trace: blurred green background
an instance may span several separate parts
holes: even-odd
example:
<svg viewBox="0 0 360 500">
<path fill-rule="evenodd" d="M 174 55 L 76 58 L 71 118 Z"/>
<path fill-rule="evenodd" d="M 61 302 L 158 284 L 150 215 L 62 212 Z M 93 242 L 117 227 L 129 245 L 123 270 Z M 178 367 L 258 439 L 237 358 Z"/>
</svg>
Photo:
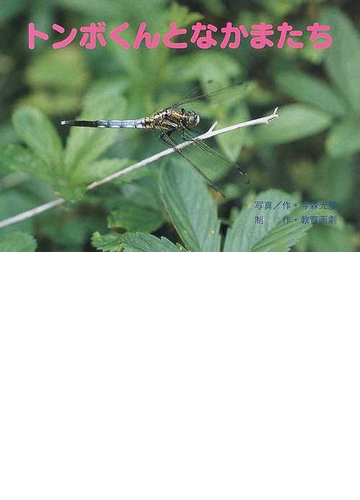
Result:
<svg viewBox="0 0 360 500">
<path fill-rule="evenodd" d="M 0 230 L 0 243 L 12 236 L 25 246 L 34 247 L 41 251 L 92 251 L 91 238 L 94 233 L 137 231 L 163 236 L 175 243 L 180 241 L 160 198 L 158 184 L 160 162 L 84 196 L 84 186 L 162 149 L 162 145 L 152 135 L 140 131 L 72 130 L 60 126 L 60 121 L 80 115 L 87 119 L 140 117 L 179 99 L 194 85 L 199 84 L 205 89 L 209 79 L 223 86 L 235 80 L 246 81 L 245 91 L 236 107 L 223 106 L 206 110 L 204 128 L 216 120 L 223 126 L 263 116 L 279 106 L 279 119 L 270 124 L 221 136 L 216 145 L 223 153 L 247 169 L 252 183 L 242 186 L 235 171 L 218 180 L 227 196 L 226 200 L 215 198 L 224 228 L 233 220 L 244 205 L 253 203 L 260 193 L 269 189 L 283 190 L 295 199 L 337 202 L 337 225 L 314 225 L 292 249 L 300 251 L 357 251 L 360 246 L 359 220 L 360 84 L 360 19 L 358 2 L 289 0 L 275 1 L 255 0 L 251 2 L 208 0 L 173 2 L 165 0 L 134 1 L 116 0 L 2 0 L 0 7 L 1 44 L 0 49 L 0 221 L 47 202 L 60 195 L 68 200 L 64 206 Z M 161 44 L 156 50 L 141 49 L 125 51 L 109 39 L 107 46 L 91 51 L 79 46 L 79 35 L 70 47 L 53 51 L 51 44 L 65 36 L 54 36 L 51 27 L 53 23 L 61 24 L 66 30 L 99 21 L 107 22 L 107 32 L 124 22 L 131 24 L 124 37 L 131 41 L 140 23 L 146 21 L 149 30 L 165 33 L 171 21 L 188 28 L 198 20 L 221 27 L 228 21 L 248 26 L 263 21 L 276 25 L 286 21 L 305 32 L 303 50 L 268 48 L 255 51 L 245 39 L 238 50 L 214 48 L 204 51 L 190 45 L 187 50 L 170 50 Z M 332 26 L 333 46 L 326 50 L 314 50 L 306 35 L 306 26 L 318 22 Z M 35 51 L 27 48 L 27 31 L 29 21 L 52 36 L 48 42 L 37 39 Z M 61 151 L 68 137 L 66 151 Z"/>
</svg>

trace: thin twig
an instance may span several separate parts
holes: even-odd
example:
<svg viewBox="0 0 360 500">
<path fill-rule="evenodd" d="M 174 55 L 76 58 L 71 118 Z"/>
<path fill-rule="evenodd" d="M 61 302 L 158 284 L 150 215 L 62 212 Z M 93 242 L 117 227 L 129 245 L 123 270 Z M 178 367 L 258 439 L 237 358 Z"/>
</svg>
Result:
<svg viewBox="0 0 360 500">
<path fill-rule="evenodd" d="M 176 151 L 175 148 L 169 148 L 119 171 L 91 184 L 87 186 L 86 190 L 91 191 L 122 176 L 146 166 L 156 161 L 172 154 Z M 197 137 L 196 141 L 206 140 L 219 135 L 239 129 L 262 124 L 268 124 L 274 119 L 278 117 L 277 113 L 278 109 L 277 107 L 271 115 L 261 118 L 237 124 L 218 130 L 214 130 L 215 124 L 205 133 Z M 57 198 L 57 199 L 7 219 L 0 221 L 0 229 L 10 225 L 27 219 L 53 208 L 60 206 L 65 203 L 65 200 L 61 198 Z M 177 149 L 183 149 L 193 144 L 194 141 L 187 141 L 178 145 L 177 144 Z"/>
</svg>

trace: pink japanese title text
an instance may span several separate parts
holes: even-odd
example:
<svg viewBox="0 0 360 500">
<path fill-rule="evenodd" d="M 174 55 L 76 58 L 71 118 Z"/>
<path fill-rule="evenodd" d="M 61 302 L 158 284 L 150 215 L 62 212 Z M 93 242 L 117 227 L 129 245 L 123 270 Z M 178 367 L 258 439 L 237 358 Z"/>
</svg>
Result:
<svg viewBox="0 0 360 500">
<path fill-rule="evenodd" d="M 212 24 L 195 23 L 190 30 L 177 27 L 176 23 L 170 23 L 169 31 L 162 36 L 160 33 L 151 33 L 147 31 L 147 23 L 141 22 L 134 39 L 131 43 L 122 36 L 130 26 L 126 21 L 108 33 L 105 22 L 99 22 L 77 28 L 73 27 L 68 30 L 57 24 L 52 25 L 53 32 L 63 35 L 65 34 L 65 38 L 52 44 L 53 49 L 58 50 L 73 44 L 78 37 L 80 46 L 90 50 L 106 46 L 108 42 L 107 38 L 120 46 L 124 51 L 132 48 L 136 50 L 143 46 L 149 49 L 156 49 L 160 43 L 171 49 L 187 49 L 189 44 L 205 50 L 218 46 L 222 49 L 239 49 L 244 38 L 248 39 L 252 48 L 258 50 L 268 47 L 275 47 L 281 49 L 285 46 L 295 49 L 300 49 L 304 47 L 304 40 L 307 35 L 314 49 L 320 50 L 329 48 L 332 44 L 332 38 L 329 25 L 321 25 L 316 22 L 306 27 L 307 33 L 295 29 L 286 22 L 276 26 L 262 22 L 251 26 L 249 30 L 245 25 L 234 26 L 230 21 L 220 29 Z M 35 23 L 29 23 L 28 30 L 28 48 L 34 51 L 36 39 L 49 41 L 50 35 L 35 28 Z M 179 37 L 187 37 L 187 40 L 178 41 Z M 213 36 L 218 33 L 217 39 Z M 77 37 L 80 30 L 81 36 Z"/>
</svg>

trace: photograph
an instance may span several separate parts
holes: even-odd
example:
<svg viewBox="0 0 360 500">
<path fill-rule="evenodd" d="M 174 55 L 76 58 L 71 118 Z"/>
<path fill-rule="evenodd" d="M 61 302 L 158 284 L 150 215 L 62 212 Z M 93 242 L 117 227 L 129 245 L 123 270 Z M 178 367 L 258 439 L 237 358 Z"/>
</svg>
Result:
<svg viewBox="0 0 360 500">
<path fill-rule="evenodd" d="M 355 252 L 360 250 L 360 5 L 354 1 L 297 0 L 240 2 L 236 0 L 138 0 L 131 2 L 123 0 L 1 0 L 0 11 L 0 252 Z"/>
</svg>

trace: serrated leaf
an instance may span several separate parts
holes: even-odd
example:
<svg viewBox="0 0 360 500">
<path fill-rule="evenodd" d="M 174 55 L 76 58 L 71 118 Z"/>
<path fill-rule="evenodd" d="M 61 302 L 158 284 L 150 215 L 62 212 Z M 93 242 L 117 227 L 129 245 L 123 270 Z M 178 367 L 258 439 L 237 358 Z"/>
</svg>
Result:
<svg viewBox="0 0 360 500">
<path fill-rule="evenodd" d="M 135 204 L 144 207 L 148 207 L 159 212 L 164 208 L 160 197 L 158 183 L 158 175 L 153 173 L 151 170 L 147 170 L 147 174 L 136 180 L 136 182 L 132 182 L 122 185 L 122 196 L 128 204 Z M 146 173 L 146 169 L 141 169 L 144 175 Z"/>
<path fill-rule="evenodd" d="M 146 232 L 150 233 L 158 229 L 162 224 L 164 219 L 162 213 L 158 210 L 146 206 L 132 205 L 124 200 L 118 203 L 118 208 L 109 215 L 108 220 L 108 227 L 112 229 L 115 228 L 122 228 L 128 231 L 133 231 Z"/>
<path fill-rule="evenodd" d="M 27 233 L 19 232 L 8 233 L 4 238 L 0 240 L 0 252 L 35 252 L 37 245 L 37 243 L 34 237 Z"/>
<path fill-rule="evenodd" d="M 139 179 L 134 182 L 132 178 L 127 176 L 129 183 L 125 184 L 121 184 L 121 195 L 117 197 L 116 202 L 112 206 L 108 204 L 109 208 L 114 208 L 108 220 L 109 228 L 114 228 L 118 227 L 131 231 L 145 232 L 149 233 L 154 231 L 161 227 L 165 221 L 165 211 L 159 194 L 158 183 L 158 177 L 148 172 L 147 176 Z"/>
<path fill-rule="evenodd" d="M 349 117 L 344 119 L 333 127 L 328 136 L 326 142 L 326 150 L 329 155 L 334 158 L 343 158 L 347 156 L 350 156 L 360 151 L 360 117 Z"/>
<path fill-rule="evenodd" d="M 287 72 L 282 72 L 275 76 L 275 78 L 278 88 L 290 96 L 297 100 L 311 105 L 335 116 L 343 115 L 346 113 L 346 109 L 343 103 L 332 88 L 328 84 L 321 80 L 300 71 L 289 71 Z"/>
<path fill-rule="evenodd" d="M 279 118 L 270 123 L 272 125 L 261 125 L 254 130 L 254 136 L 257 144 L 261 145 L 274 144 L 282 144 L 302 139 L 306 137 L 312 136 L 325 130 L 330 127 L 332 120 L 331 115 L 315 109 L 304 104 L 292 104 L 281 107 L 278 114 Z"/>
<path fill-rule="evenodd" d="M 241 66 L 234 58 L 227 54 L 223 53 L 210 53 L 207 51 L 201 51 L 201 53 L 196 53 L 189 55 L 184 59 L 182 67 L 182 78 L 184 79 L 200 81 L 206 85 L 209 82 L 216 82 L 219 88 L 227 86 L 231 83 L 231 78 L 239 78 L 241 74 Z M 178 66 L 177 62 L 173 59 L 172 63 Z"/>
<path fill-rule="evenodd" d="M 323 10 L 321 18 L 321 24 L 331 25 L 332 46 L 326 50 L 325 61 L 325 65 L 328 73 L 343 96 L 348 103 L 350 109 L 354 109 L 359 112 L 360 110 L 360 38 L 353 24 L 345 14 L 339 9 L 334 7 Z"/>
<path fill-rule="evenodd" d="M 160 183 L 160 190 L 163 202 L 176 230 L 188 250 L 198 252 L 202 251 L 207 252 L 217 252 L 220 248 L 220 222 L 217 216 L 217 206 L 202 178 L 187 165 L 182 163 L 182 161 L 173 159 L 162 169 Z"/>
<path fill-rule="evenodd" d="M 93 128 L 72 127 L 67 142 L 65 157 L 69 170 L 80 168 L 85 165 L 89 164 L 95 160 L 111 146 L 116 141 L 119 136 L 119 130 L 115 129 Z M 82 113 L 79 119 L 87 120 L 106 119 L 120 119 L 125 116 L 125 108 L 126 104 L 125 100 L 118 89 L 109 90 L 105 93 L 90 93 L 85 101 L 85 105 Z"/>
<path fill-rule="evenodd" d="M 44 161 L 29 150 L 21 146 L 15 145 L 10 145 L 4 149 L 0 158 L 0 163 L 8 168 L 26 173 L 36 179 L 48 182 L 52 181 L 54 173 Z"/>
<path fill-rule="evenodd" d="M 300 240 L 310 228 L 312 224 L 307 224 L 301 223 L 301 216 L 304 212 L 302 208 L 294 211 L 290 212 L 291 222 L 279 222 L 263 239 L 253 246 L 251 251 L 256 252 L 286 252 Z"/>
<path fill-rule="evenodd" d="M 280 205 L 276 208 L 271 210 L 260 211 L 254 206 L 248 207 L 244 207 L 236 218 L 232 227 L 228 229 L 224 247 L 224 252 L 275 251 L 287 251 L 304 235 L 311 225 L 301 223 L 301 217 L 302 209 L 294 208 L 298 201 L 296 197 L 280 190 L 269 190 L 256 195 L 256 200 L 264 202 L 270 201 L 273 207 L 282 202 L 289 202 L 292 209 L 284 211 Z M 264 224 L 255 224 L 255 217 L 260 215 L 264 216 Z M 284 222 L 283 219 L 286 216 L 292 217 L 290 222 Z"/>
<path fill-rule="evenodd" d="M 77 185 L 70 186 L 65 180 L 62 184 L 57 184 L 54 188 L 55 194 L 60 197 L 65 199 L 67 201 L 74 203 L 81 201 L 84 197 L 86 193 L 86 186 L 75 186 Z"/>
<path fill-rule="evenodd" d="M 53 168 L 61 165 L 63 158 L 63 150 L 60 138 L 55 128 L 48 118 L 43 113 L 36 109 L 31 107 L 21 107 L 14 112 L 12 119 L 16 130 L 19 136 L 35 154 L 45 162 L 48 166 Z"/>
<path fill-rule="evenodd" d="M 174 244 L 164 237 L 158 238 L 152 235 L 143 233 L 136 233 L 114 234 L 102 235 L 98 232 L 93 234 L 92 243 L 95 248 L 107 252 L 115 252 L 119 251 L 134 252 L 180 252 L 185 250 L 180 246 Z"/>
<path fill-rule="evenodd" d="M 192 12 L 188 6 L 182 6 L 175 2 L 173 2 L 169 11 L 169 17 L 168 15 L 169 22 L 176 23 L 180 26 L 184 27 L 188 26 L 197 21 L 200 21 L 203 17 L 203 15 L 197 12 Z"/>
</svg>

